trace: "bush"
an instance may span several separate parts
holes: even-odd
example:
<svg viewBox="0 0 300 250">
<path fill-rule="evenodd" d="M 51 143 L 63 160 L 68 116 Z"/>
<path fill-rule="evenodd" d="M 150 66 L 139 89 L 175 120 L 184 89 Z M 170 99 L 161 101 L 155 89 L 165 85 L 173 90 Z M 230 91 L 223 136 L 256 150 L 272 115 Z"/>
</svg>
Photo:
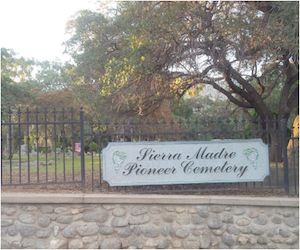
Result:
<svg viewBox="0 0 300 250">
<path fill-rule="evenodd" d="M 98 143 L 93 142 L 89 144 L 86 144 L 84 147 L 84 149 L 85 153 L 89 152 L 93 152 L 92 151 L 96 153 L 98 153 L 99 148 L 97 144 Z"/>
</svg>

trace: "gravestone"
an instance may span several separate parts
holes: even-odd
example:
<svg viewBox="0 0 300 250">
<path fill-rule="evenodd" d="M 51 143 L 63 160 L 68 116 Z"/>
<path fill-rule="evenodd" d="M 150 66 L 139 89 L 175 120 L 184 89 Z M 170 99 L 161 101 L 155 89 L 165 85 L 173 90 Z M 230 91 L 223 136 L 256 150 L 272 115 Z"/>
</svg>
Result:
<svg viewBox="0 0 300 250">
<path fill-rule="evenodd" d="M 24 144 L 22 145 L 21 146 L 21 152 L 22 156 L 23 154 L 27 154 L 28 152 L 28 145 Z"/>
<path fill-rule="evenodd" d="M 73 152 L 70 150 L 68 150 L 68 157 L 72 157 L 73 156 Z"/>
<path fill-rule="evenodd" d="M 37 151 L 36 153 L 34 149 L 32 149 L 31 154 L 31 156 L 37 156 Z"/>
</svg>

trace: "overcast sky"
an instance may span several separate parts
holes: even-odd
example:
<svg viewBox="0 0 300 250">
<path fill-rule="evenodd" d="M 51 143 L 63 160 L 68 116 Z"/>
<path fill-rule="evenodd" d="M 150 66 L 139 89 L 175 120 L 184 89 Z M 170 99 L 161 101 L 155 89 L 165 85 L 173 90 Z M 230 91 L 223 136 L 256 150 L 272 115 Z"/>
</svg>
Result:
<svg viewBox="0 0 300 250">
<path fill-rule="evenodd" d="M 78 10 L 87 9 L 95 9 L 97 5 L 95 4 L 96 0 L 0 0 L 0 25 L 1 29 L 0 42 L 1 47 L 12 49 L 21 56 L 28 58 L 34 58 L 40 60 L 47 60 L 52 61 L 58 58 L 62 60 L 67 60 L 67 58 L 62 56 L 63 49 L 62 42 L 66 40 L 65 31 L 66 24 L 70 17 L 75 14 Z"/>
</svg>

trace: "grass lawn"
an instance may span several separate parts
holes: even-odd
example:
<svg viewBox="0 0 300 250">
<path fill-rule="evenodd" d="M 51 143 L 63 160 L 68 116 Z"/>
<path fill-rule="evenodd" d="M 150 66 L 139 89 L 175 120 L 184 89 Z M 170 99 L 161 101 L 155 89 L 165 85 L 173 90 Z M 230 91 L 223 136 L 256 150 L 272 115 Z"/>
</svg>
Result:
<svg viewBox="0 0 300 250">
<path fill-rule="evenodd" d="M 27 155 L 22 155 L 21 159 L 19 159 L 19 155 L 15 154 L 12 160 L 12 168 L 10 168 L 10 160 L 2 160 L 2 179 L 3 183 L 16 183 L 39 182 L 49 182 L 54 181 L 56 182 L 77 181 L 81 180 L 81 157 L 77 155 L 70 157 L 66 154 L 56 155 L 56 159 L 54 154 L 48 154 L 46 159 L 46 154 L 39 154 L 39 156 L 30 156 L 29 163 Z M 85 155 L 85 170 L 86 176 L 92 175 L 99 176 L 99 168 L 100 170 L 99 162 L 102 158 L 98 156 Z"/>
</svg>

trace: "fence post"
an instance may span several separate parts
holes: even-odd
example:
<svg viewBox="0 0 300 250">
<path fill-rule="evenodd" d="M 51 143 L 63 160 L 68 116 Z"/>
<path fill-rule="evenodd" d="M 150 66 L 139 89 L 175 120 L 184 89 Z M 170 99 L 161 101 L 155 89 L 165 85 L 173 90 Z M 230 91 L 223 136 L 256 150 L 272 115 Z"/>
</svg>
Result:
<svg viewBox="0 0 300 250">
<path fill-rule="evenodd" d="M 281 121 L 282 137 L 282 153 L 283 161 L 284 173 L 284 177 L 285 191 L 288 196 L 289 193 L 289 181 L 288 168 L 288 164 L 287 147 L 287 122 L 285 117 L 282 117 Z"/>
<path fill-rule="evenodd" d="M 82 190 L 85 191 L 85 166 L 84 149 L 84 114 L 83 107 L 80 107 L 80 134 L 81 152 L 81 180 Z"/>
</svg>

